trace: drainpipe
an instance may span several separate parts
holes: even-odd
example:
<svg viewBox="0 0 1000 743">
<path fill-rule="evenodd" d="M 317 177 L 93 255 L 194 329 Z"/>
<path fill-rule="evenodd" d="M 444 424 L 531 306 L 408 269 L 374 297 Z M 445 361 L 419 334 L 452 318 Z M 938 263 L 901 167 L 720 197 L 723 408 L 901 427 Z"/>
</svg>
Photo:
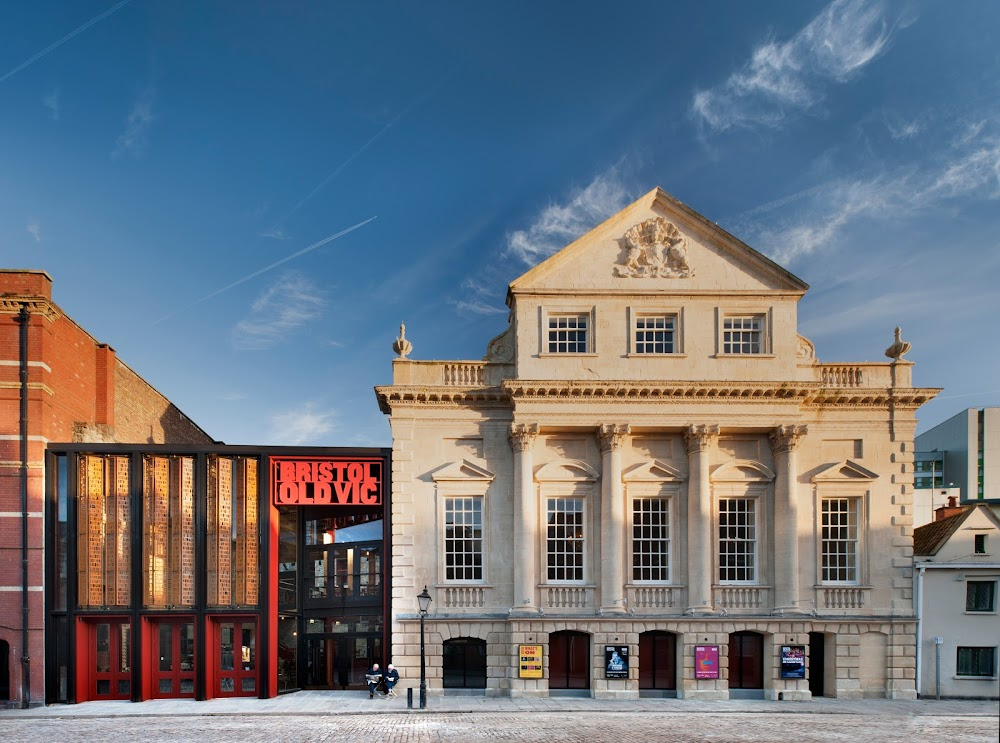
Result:
<svg viewBox="0 0 1000 743">
<path fill-rule="evenodd" d="M 918 698 L 922 697 L 921 661 L 922 657 L 922 585 L 926 563 L 918 563 L 916 566 L 918 570 L 915 591 L 916 617 L 916 652 L 915 661 L 916 689 Z"/>
<path fill-rule="evenodd" d="M 30 701 L 29 611 L 28 570 L 29 565 L 28 538 L 28 361 L 27 350 L 29 316 L 27 305 L 23 303 L 15 321 L 19 324 L 20 400 L 20 438 L 22 531 L 21 538 L 22 564 L 22 653 L 21 657 L 22 673 L 21 708 L 26 710 Z"/>
</svg>

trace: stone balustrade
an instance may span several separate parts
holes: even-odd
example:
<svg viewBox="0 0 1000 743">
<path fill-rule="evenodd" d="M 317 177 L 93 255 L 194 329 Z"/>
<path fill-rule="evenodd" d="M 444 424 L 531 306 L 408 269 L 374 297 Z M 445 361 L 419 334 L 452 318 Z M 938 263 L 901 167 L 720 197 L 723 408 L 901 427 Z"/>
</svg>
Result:
<svg viewBox="0 0 1000 743">
<path fill-rule="evenodd" d="M 593 608 L 595 586 L 552 586 L 541 586 L 543 598 L 543 608 L 556 611 Z"/>
<path fill-rule="evenodd" d="M 493 587 L 484 585 L 475 585 L 459 586 L 447 585 L 438 587 L 444 609 L 449 610 L 472 609 L 484 609 L 488 604 Z"/>
<path fill-rule="evenodd" d="M 820 611 L 837 610 L 857 610 L 865 607 L 872 587 L 864 586 L 828 586 L 817 588 L 817 606 Z"/>
<path fill-rule="evenodd" d="M 717 585 L 713 588 L 714 598 L 714 605 L 718 609 L 745 611 L 770 610 L 771 606 L 770 596 L 771 586 L 741 585 L 725 586 Z"/>
<path fill-rule="evenodd" d="M 682 591 L 679 587 L 671 586 L 650 586 L 630 585 L 626 586 L 627 606 L 630 610 L 643 611 L 664 611 L 672 609 L 679 604 Z"/>
</svg>

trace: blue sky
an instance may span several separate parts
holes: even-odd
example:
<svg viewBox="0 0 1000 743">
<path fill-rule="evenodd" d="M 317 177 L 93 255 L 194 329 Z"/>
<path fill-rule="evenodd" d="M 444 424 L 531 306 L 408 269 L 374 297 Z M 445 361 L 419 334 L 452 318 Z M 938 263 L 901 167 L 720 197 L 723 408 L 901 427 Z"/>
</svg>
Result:
<svg viewBox="0 0 1000 743">
<path fill-rule="evenodd" d="M 912 346 L 916 385 L 947 388 L 920 412 L 922 430 L 967 407 L 999 404 L 998 351 L 987 343 L 1000 303 L 1000 2 L 922 2 L 478 3 L 203 2 L 192 0 L 37 0 L 0 5 L 0 265 L 49 271 L 57 304 L 214 436 L 231 444 L 389 445 L 390 435 L 371 388 L 391 381 L 392 342 L 403 320 L 417 359 L 478 359 L 505 324 L 507 282 L 657 184 L 811 284 L 800 308 L 800 327 L 823 361 L 881 361 L 897 323 Z"/>
</svg>

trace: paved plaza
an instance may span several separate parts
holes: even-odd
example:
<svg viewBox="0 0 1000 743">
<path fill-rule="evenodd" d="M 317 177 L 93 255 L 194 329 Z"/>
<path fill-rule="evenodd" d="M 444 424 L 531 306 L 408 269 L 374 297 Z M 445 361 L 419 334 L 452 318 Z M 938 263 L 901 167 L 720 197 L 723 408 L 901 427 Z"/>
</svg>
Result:
<svg viewBox="0 0 1000 743">
<path fill-rule="evenodd" d="M 95 702 L 20 710 L 0 710 L 0 740 L 32 742 L 149 740 L 173 742 L 227 740 L 249 743 L 257 741 L 336 741 L 420 743 L 426 741 L 510 741 L 514 742 L 691 741 L 849 741 L 857 743 L 948 741 L 958 743 L 1000 740 L 1000 720 L 997 701 L 846 701 L 823 699 L 806 702 L 733 701 L 705 702 L 662 699 L 613 702 L 582 698 L 524 699 L 469 697 L 430 697 L 427 710 L 407 709 L 405 697 L 369 700 L 364 692 L 307 692 L 292 693 L 273 699 L 223 699 L 200 702 L 169 700 L 141 702 Z"/>
</svg>

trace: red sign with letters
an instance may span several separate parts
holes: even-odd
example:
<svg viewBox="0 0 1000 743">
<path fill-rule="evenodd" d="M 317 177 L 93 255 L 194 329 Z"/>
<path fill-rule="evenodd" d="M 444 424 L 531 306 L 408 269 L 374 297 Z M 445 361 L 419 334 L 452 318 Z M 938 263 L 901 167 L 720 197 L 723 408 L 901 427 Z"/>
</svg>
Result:
<svg viewBox="0 0 1000 743">
<path fill-rule="evenodd" d="M 384 460 L 377 458 L 353 457 L 271 457 L 270 464 L 272 503 L 277 506 L 322 505 L 343 506 L 377 506 L 383 503 L 383 472 Z"/>
</svg>

